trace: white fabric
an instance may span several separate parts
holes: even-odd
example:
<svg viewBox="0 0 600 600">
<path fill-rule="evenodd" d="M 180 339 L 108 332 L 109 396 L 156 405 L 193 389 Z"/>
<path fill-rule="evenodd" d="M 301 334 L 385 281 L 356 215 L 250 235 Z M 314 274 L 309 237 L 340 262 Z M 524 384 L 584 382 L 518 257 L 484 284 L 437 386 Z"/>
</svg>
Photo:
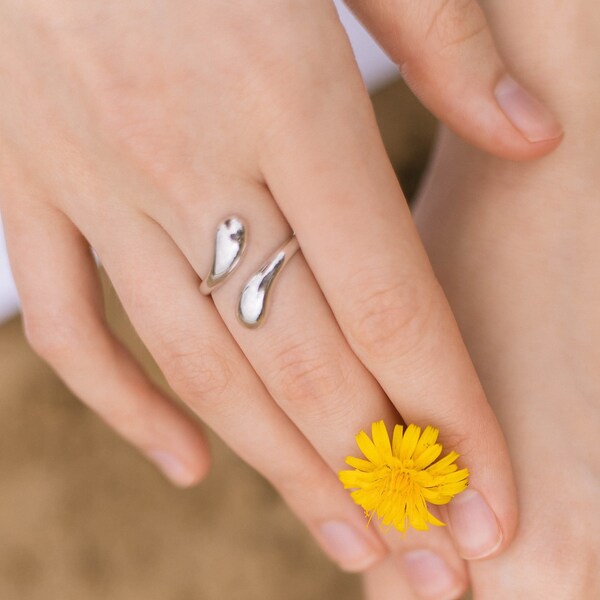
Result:
<svg viewBox="0 0 600 600">
<path fill-rule="evenodd" d="M 1 226 L 2 224 L 0 219 L 0 322 L 14 315 L 18 310 L 19 303 L 17 293 L 12 276 L 9 263 L 5 245 L 4 234 Z"/>
<path fill-rule="evenodd" d="M 343 3 L 341 0 L 335 0 L 340 19 L 346 29 L 357 60 L 358 65 L 368 89 L 372 92 L 399 77 L 397 66 L 388 58 L 362 25 Z"/>
</svg>

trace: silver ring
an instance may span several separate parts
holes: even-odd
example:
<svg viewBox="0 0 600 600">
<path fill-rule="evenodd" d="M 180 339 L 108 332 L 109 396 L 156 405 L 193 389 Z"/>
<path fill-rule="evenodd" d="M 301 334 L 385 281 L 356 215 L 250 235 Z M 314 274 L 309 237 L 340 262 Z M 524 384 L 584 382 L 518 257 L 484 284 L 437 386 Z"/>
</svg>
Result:
<svg viewBox="0 0 600 600">
<path fill-rule="evenodd" d="M 200 285 L 200 292 L 205 295 L 209 295 L 230 276 L 237 267 L 246 248 L 247 238 L 246 227 L 243 221 L 239 217 L 231 216 L 220 223 L 217 228 L 215 239 L 213 263 L 210 272 Z"/>
<path fill-rule="evenodd" d="M 239 319 L 247 328 L 256 328 L 263 324 L 267 314 L 272 287 L 278 275 L 289 261 L 299 249 L 299 242 L 293 234 L 285 243 L 280 246 L 264 264 L 245 284 L 240 294 L 237 313 Z M 238 266 L 244 253 L 247 243 L 247 229 L 242 219 L 236 216 L 230 216 L 218 225 L 215 238 L 213 263 L 209 274 L 202 281 L 199 288 L 201 293 L 208 296 L 230 276 Z"/>
<path fill-rule="evenodd" d="M 279 247 L 265 264 L 248 280 L 241 293 L 238 306 L 238 317 L 245 326 L 251 328 L 256 328 L 263 324 L 266 318 L 272 286 L 278 275 L 289 261 L 299 249 L 299 242 L 293 234 L 283 245 Z"/>
</svg>

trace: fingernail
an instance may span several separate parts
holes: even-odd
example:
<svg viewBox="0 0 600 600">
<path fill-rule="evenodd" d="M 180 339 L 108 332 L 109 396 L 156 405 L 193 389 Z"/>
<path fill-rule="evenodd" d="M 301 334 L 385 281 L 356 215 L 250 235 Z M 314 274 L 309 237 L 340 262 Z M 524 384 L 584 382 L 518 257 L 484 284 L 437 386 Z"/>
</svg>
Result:
<svg viewBox="0 0 600 600">
<path fill-rule="evenodd" d="M 345 522 L 337 521 L 330 521 L 322 524 L 319 529 L 322 543 L 325 550 L 335 562 L 336 562 L 343 568 L 352 571 L 361 571 L 367 568 L 376 562 L 381 558 L 381 553 L 375 549 L 368 543 L 366 539 Z"/>
<path fill-rule="evenodd" d="M 483 558 L 493 553 L 502 543 L 503 535 L 495 515 L 481 494 L 473 489 L 468 489 L 455 497 L 448 505 L 448 517 L 451 527 L 453 536 L 461 556 L 467 560 Z"/>
<path fill-rule="evenodd" d="M 188 487 L 196 483 L 197 478 L 179 459 L 169 452 L 161 450 L 155 450 L 148 452 L 149 456 L 166 476 L 170 480 L 176 485 L 180 487 Z"/>
<path fill-rule="evenodd" d="M 547 108 L 522 87 L 509 75 L 504 75 L 496 86 L 494 93 L 497 101 L 506 116 L 529 142 L 538 142 L 555 139 L 562 135 L 562 128 Z"/>
<path fill-rule="evenodd" d="M 428 550 L 416 550 L 405 553 L 402 557 L 405 573 L 407 578 L 417 594 L 424 599 L 447 600 L 452 600 L 460 597 L 463 588 L 460 582 L 445 561 L 438 555 Z"/>
</svg>

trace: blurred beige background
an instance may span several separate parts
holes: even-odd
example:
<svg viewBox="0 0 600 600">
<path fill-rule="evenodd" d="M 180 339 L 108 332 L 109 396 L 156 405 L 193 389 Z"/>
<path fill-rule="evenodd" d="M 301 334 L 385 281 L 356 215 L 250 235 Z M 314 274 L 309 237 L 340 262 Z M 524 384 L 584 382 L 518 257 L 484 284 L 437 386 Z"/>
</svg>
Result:
<svg viewBox="0 0 600 600">
<path fill-rule="evenodd" d="M 361 597 L 359 578 L 340 573 L 323 555 L 270 487 L 212 435 L 214 462 L 209 479 L 194 490 L 182 491 L 174 489 L 132 449 L 127 446 L 74 397 L 26 345 L 18 318 L 0 326 L 0 600 L 224 600 L 354 600 Z M 434 123 L 401 83 L 392 84 L 372 97 L 385 143 L 407 193 L 412 194 L 423 168 L 432 139 Z M 107 286 L 107 309 L 112 326 L 142 358 L 150 371 L 158 375 L 132 332 L 112 290 Z"/>
</svg>

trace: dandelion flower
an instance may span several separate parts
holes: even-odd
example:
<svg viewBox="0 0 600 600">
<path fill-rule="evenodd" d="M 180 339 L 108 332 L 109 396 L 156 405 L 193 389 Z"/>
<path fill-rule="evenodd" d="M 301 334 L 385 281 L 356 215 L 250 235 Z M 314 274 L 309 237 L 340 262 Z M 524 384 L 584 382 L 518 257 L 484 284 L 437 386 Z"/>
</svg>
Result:
<svg viewBox="0 0 600 600">
<path fill-rule="evenodd" d="M 372 424 L 372 439 L 362 430 L 356 437 L 358 447 L 367 459 L 348 457 L 345 462 L 355 470 L 340 471 L 339 477 L 345 488 L 354 490 L 351 494 L 354 501 L 364 509 L 369 521 L 374 515 L 386 525 L 392 525 L 402 533 L 410 526 L 420 530 L 428 530 L 428 524 L 439 526 L 445 525 L 428 511 L 427 503 L 443 506 L 468 486 L 468 469 L 459 469 L 455 463 L 459 455 L 453 451 L 437 461 L 442 452 L 442 445 L 436 442 L 440 431 L 428 425 L 421 434 L 421 428 L 415 425 L 408 425 L 405 431 L 401 425 L 395 426 L 391 443 L 384 422 L 380 421 Z"/>
</svg>

